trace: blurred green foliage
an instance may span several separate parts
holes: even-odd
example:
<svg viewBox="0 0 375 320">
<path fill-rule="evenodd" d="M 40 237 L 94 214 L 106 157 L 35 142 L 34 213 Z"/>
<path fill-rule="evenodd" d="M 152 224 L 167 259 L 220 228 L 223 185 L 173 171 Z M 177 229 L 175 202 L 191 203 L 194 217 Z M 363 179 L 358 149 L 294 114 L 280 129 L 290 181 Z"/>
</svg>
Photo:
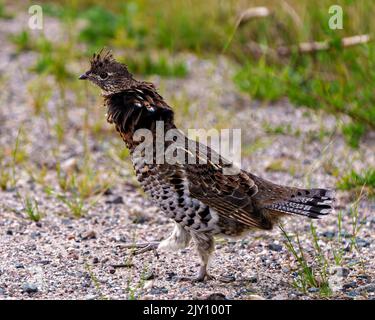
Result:
<svg viewBox="0 0 375 320">
<path fill-rule="evenodd" d="M 356 172 L 357 171 L 352 170 L 347 174 L 343 176 L 339 182 L 337 183 L 337 187 L 342 190 L 346 190 L 361 189 L 363 187 L 368 190 L 369 196 L 375 196 L 375 169 L 373 168 L 367 170 L 360 173 Z"/>
<path fill-rule="evenodd" d="M 71 41 L 77 42 L 69 46 L 74 50 L 76 44 L 85 43 L 87 50 L 86 55 L 105 46 L 121 49 L 124 53 L 125 61 L 133 71 L 144 74 L 158 74 L 164 76 L 186 76 L 187 70 L 185 63 L 170 58 L 177 52 L 187 51 L 206 56 L 225 54 L 240 64 L 234 80 L 238 87 L 256 99 L 274 101 L 287 97 L 297 106 L 305 106 L 316 109 L 322 109 L 333 114 L 349 116 L 350 123 L 342 126 L 343 135 L 352 147 L 357 147 L 363 134 L 375 128 L 375 47 L 373 42 L 349 48 L 343 48 L 340 41 L 344 37 L 362 34 L 371 34 L 375 28 L 375 3 L 371 1 L 336 0 L 335 4 L 342 5 L 344 30 L 331 30 L 328 25 L 330 0 L 320 0 L 318 6 L 314 1 L 302 0 L 273 0 L 217 1 L 213 0 L 201 1 L 134 0 L 128 1 L 61 0 L 53 2 L 43 1 L 44 12 L 59 18 L 70 27 Z M 274 51 L 281 46 L 290 46 L 309 41 L 329 41 L 332 49 L 308 54 L 294 54 L 279 59 L 265 55 L 254 56 L 249 48 L 252 43 Z M 266 6 L 274 13 L 270 17 L 254 19 L 240 26 L 236 24 L 240 15 L 247 9 L 259 5 Z M 50 54 L 42 50 L 43 56 L 35 67 L 38 72 L 51 69 L 62 77 L 68 75 L 63 66 L 51 67 Z M 27 35 L 21 34 L 13 38 L 19 50 L 29 49 Z"/>
</svg>

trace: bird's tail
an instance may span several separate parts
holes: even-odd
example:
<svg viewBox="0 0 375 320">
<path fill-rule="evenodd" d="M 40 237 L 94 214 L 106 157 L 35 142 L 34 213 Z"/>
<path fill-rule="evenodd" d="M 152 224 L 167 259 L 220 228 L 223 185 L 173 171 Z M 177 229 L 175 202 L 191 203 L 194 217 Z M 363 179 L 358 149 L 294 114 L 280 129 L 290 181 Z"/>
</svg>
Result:
<svg viewBox="0 0 375 320">
<path fill-rule="evenodd" d="M 275 202 L 266 207 L 267 209 L 281 213 L 302 215 L 310 218 L 317 219 L 322 216 L 330 214 L 332 210 L 334 199 L 334 192 L 329 190 L 323 189 L 295 189 L 289 197 L 288 199 Z"/>
</svg>

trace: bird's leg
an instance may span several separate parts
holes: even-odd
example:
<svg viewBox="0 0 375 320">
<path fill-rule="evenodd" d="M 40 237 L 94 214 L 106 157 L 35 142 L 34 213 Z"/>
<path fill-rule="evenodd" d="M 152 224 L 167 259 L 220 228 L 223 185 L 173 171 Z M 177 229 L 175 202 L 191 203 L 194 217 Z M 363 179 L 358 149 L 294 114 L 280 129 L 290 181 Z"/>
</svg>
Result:
<svg viewBox="0 0 375 320">
<path fill-rule="evenodd" d="M 169 237 L 164 240 L 160 242 L 155 241 L 153 242 L 126 244 L 120 247 L 125 248 L 132 249 L 130 248 L 137 249 L 132 254 L 140 254 L 149 251 L 153 250 L 155 253 L 160 250 L 170 250 L 175 251 L 179 249 L 185 248 L 189 243 L 191 239 L 190 234 L 178 224 L 176 223 L 173 231 Z"/>
<path fill-rule="evenodd" d="M 207 270 L 210 256 L 214 250 L 214 240 L 212 236 L 206 234 L 194 233 L 192 235 L 200 260 L 200 266 L 197 275 L 194 277 L 179 277 L 178 280 L 181 281 L 185 281 L 200 282 L 206 280 L 211 280 L 216 279 L 209 274 L 208 274 Z"/>
<path fill-rule="evenodd" d="M 127 244 L 121 246 L 121 248 L 135 249 L 137 249 L 133 251 L 134 256 L 135 255 L 140 254 L 153 250 L 155 253 L 157 249 L 160 243 L 161 242 L 154 241 L 156 242 L 137 243 Z"/>
</svg>

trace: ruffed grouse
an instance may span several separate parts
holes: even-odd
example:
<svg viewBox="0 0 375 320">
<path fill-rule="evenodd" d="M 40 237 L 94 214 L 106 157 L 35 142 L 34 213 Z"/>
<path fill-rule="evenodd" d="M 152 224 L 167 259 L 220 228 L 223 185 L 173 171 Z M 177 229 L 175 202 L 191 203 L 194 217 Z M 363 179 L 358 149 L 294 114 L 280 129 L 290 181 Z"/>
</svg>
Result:
<svg viewBox="0 0 375 320">
<path fill-rule="evenodd" d="M 101 88 L 107 110 L 107 121 L 113 123 L 130 151 L 137 178 L 145 191 L 167 216 L 175 221 L 175 227 L 170 236 L 159 243 L 139 244 L 139 253 L 151 249 L 167 249 L 176 250 L 186 247 L 192 239 L 197 250 L 201 264 L 196 281 L 208 278 L 207 265 L 214 248 L 214 236 L 238 237 L 253 229 L 271 230 L 274 224 L 284 215 L 299 215 L 311 218 L 318 218 L 331 212 L 333 199 L 332 192 L 324 189 L 302 189 L 274 184 L 243 170 L 231 175 L 224 174 L 223 169 L 234 166 L 220 156 L 217 164 L 210 161 L 214 151 L 207 147 L 207 153 L 203 156 L 201 144 L 193 142 L 184 136 L 179 150 L 183 152 L 183 160 L 173 164 L 156 162 L 156 149 L 161 147 L 164 152 L 175 140 L 162 142 L 158 146 L 155 139 L 157 122 L 162 123 L 164 131 L 175 128 L 173 110 L 158 93 L 152 83 L 135 80 L 124 64 L 117 62 L 109 51 L 102 51 L 92 56 L 90 69 L 78 78 L 87 79 Z M 154 148 L 151 158 L 147 160 L 144 152 L 135 152 L 142 140 L 133 138 L 138 129 L 147 129 L 151 134 L 151 143 Z M 202 157 L 206 159 L 205 163 L 198 162 Z"/>
</svg>

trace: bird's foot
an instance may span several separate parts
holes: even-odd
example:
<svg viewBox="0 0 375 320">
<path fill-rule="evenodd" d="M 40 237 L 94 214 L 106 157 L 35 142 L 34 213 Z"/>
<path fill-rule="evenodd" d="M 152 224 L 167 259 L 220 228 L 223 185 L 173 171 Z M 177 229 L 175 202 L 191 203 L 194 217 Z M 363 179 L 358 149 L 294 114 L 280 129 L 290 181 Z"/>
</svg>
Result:
<svg viewBox="0 0 375 320">
<path fill-rule="evenodd" d="M 127 244 L 120 246 L 123 248 L 133 249 L 133 255 L 136 255 L 144 253 L 150 251 L 154 251 L 155 255 L 158 256 L 157 251 L 158 245 L 159 247 L 160 242 L 147 242 L 145 243 L 137 243 Z"/>
<path fill-rule="evenodd" d="M 184 282 L 190 282 L 194 283 L 199 282 L 203 282 L 207 280 L 215 280 L 215 277 L 207 274 L 203 277 L 199 275 L 190 277 L 188 276 L 180 276 L 176 278 L 177 281 Z"/>
<path fill-rule="evenodd" d="M 186 276 L 176 277 L 177 281 L 187 281 L 195 283 L 196 282 L 202 282 L 210 280 L 214 280 L 219 282 L 228 283 L 235 281 L 235 278 L 230 276 L 224 276 L 216 277 L 209 274 L 207 274 L 203 276 L 199 275 L 191 277 Z"/>
<path fill-rule="evenodd" d="M 215 280 L 215 277 L 211 276 L 207 271 L 207 267 L 208 266 L 204 265 L 200 267 L 200 268 L 197 275 L 193 277 L 187 277 L 185 276 L 176 278 L 178 279 L 176 280 L 181 281 L 198 282 L 202 282 L 206 280 Z"/>
</svg>

